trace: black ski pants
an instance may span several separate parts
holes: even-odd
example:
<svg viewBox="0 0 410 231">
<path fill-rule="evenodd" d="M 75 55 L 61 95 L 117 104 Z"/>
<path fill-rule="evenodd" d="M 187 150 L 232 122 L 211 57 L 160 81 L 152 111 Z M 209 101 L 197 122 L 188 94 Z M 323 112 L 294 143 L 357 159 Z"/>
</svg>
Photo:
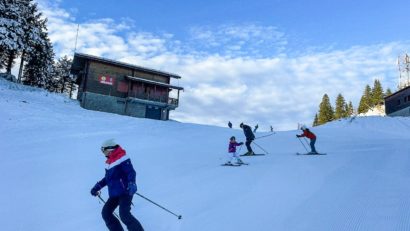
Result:
<svg viewBox="0 0 410 231">
<path fill-rule="evenodd" d="M 251 144 L 253 140 L 254 139 L 246 139 L 245 145 L 246 145 L 248 152 L 251 152 L 249 153 L 253 152 L 253 151 L 250 145 L 251 145 Z"/>
<path fill-rule="evenodd" d="M 102 212 L 102 216 L 107 226 L 110 231 L 124 231 L 123 227 L 122 227 L 120 222 L 113 214 L 115 209 L 119 206 L 119 215 L 121 220 L 126 226 L 129 231 L 142 231 L 144 230 L 141 225 L 139 221 L 131 214 L 131 205 L 133 196 L 125 195 L 117 197 L 110 197 L 107 201 L 103 207 Z"/>
</svg>

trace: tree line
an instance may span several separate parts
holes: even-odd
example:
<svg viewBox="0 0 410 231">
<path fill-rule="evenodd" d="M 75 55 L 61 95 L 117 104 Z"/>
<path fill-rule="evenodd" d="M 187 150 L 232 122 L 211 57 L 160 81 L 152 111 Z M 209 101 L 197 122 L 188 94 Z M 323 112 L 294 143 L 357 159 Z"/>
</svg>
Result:
<svg viewBox="0 0 410 231">
<path fill-rule="evenodd" d="M 52 92 L 67 93 L 71 96 L 76 89 L 75 80 L 69 74 L 71 66 L 72 60 L 65 56 L 55 61 L 55 56 L 52 44 L 48 36 L 47 23 L 47 18 L 43 16 L 34 0 L 0 0 L 0 70 L 6 70 L 1 76 L 11 79 L 20 83 L 46 89 Z M 10 73 L 17 59 L 20 59 L 20 63 L 18 77 L 15 77 Z"/>
<path fill-rule="evenodd" d="M 378 105 L 382 105 L 384 102 L 384 97 L 392 94 L 391 90 L 387 89 L 384 93 L 382 85 L 379 80 L 376 79 L 374 82 L 373 87 L 366 85 L 357 110 L 355 110 L 351 101 L 347 103 L 345 99 L 341 93 L 337 95 L 334 108 L 331 104 L 328 94 L 323 94 L 322 100 L 319 106 L 319 111 L 315 115 L 313 123 L 313 126 L 321 125 L 331 121 L 349 117 L 356 114 L 365 113 L 370 109 Z"/>
</svg>

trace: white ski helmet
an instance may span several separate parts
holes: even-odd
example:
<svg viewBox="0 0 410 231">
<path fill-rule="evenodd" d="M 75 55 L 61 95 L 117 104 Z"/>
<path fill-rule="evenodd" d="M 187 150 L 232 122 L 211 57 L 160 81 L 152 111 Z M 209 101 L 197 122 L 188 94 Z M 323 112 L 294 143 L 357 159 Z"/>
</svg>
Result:
<svg viewBox="0 0 410 231">
<path fill-rule="evenodd" d="M 101 148 L 102 149 L 113 149 L 118 145 L 113 138 L 111 139 L 106 140 L 102 143 Z"/>
</svg>

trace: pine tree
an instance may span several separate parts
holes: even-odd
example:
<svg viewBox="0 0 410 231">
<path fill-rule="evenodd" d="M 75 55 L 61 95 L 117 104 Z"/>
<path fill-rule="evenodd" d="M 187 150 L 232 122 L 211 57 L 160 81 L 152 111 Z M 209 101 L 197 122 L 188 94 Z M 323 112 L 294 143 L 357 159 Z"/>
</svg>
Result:
<svg viewBox="0 0 410 231">
<path fill-rule="evenodd" d="M 322 101 L 319 106 L 318 123 L 318 125 L 324 124 L 334 119 L 334 111 L 330 103 L 330 102 L 329 98 L 327 94 L 324 94 L 323 98 L 322 96 Z"/>
<path fill-rule="evenodd" d="M 372 107 L 378 105 L 383 102 L 383 96 L 384 98 L 383 90 L 382 86 L 379 80 L 376 79 L 374 82 L 374 85 L 371 93 L 372 99 Z"/>
<path fill-rule="evenodd" d="M 25 19 L 22 15 L 23 15 L 24 7 L 22 7 L 22 0 L 0 0 L 0 43 L 1 63 L 6 67 L 6 73 L 10 74 L 12 67 L 14 63 L 14 60 L 24 47 L 23 36 L 24 38 L 24 24 L 26 24 Z"/>
<path fill-rule="evenodd" d="M 52 45 L 48 37 L 46 26 L 47 20 L 38 20 L 36 25 L 40 32 L 38 41 L 34 41 L 30 48 L 30 52 L 27 53 L 27 63 L 25 64 L 23 77 L 24 79 L 24 84 L 41 87 L 42 88 L 51 89 L 55 88 L 54 78 L 52 78 L 53 74 L 54 53 Z"/>
<path fill-rule="evenodd" d="M 23 26 L 25 34 L 23 38 L 24 46 L 21 52 L 20 57 L 21 58 L 20 62 L 20 66 L 18 76 L 18 80 L 20 83 L 23 69 L 24 63 L 27 58 L 27 54 L 35 52 L 35 48 L 37 44 L 42 40 L 41 34 L 44 29 L 47 30 L 44 25 L 42 29 L 42 24 L 44 20 L 41 18 L 43 14 L 39 12 L 37 8 L 37 4 L 32 1 L 34 0 L 20 0 L 22 7 L 22 15 L 25 19 L 25 23 Z"/>
<path fill-rule="evenodd" d="M 384 95 L 386 97 L 392 94 L 392 90 L 391 92 L 390 88 L 387 88 L 387 89 Z"/>
<path fill-rule="evenodd" d="M 56 84 L 56 88 L 54 89 L 56 92 L 65 93 L 70 96 L 70 99 L 72 97 L 72 93 L 76 90 L 75 79 L 73 79 L 73 76 L 70 76 L 70 72 L 72 61 L 71 59 L 66 56 L 65 56 L 58 59 L 54 66 L 54 70 L 53 79 L 54 79 Z"/>
<path fill-rule="evenodd" d="M 358 109 L 358 113 L 365 113 L 373 106 L 372 103 L 372 91 L 369 85 L 366 85 L 364 92 L 364 93 L 361 98 L 360 101 Z"/>
<path fill-rule="evenodd" d="M 335 107 L 335 112 L 334 119 L 338 119 L 346 117 L 346 103 L 344 97 L 339 93 L 336 100 Z"/>
<path fill-rule="evenodd" d="M 350 100 L 346 107 L 346 117 L 349 117 L 353 115 L 354 113 L 354 109 L 353 105 L 351 101 Z"/>
<path fill-rule="evenodd" d="M 0 70 L 5 68 L 6 66 L 6 54 L 4 53 L 0 53 Z"/>
<path fill-rule="evenodd" d="M 319 125 L 318 122 L 318 115 L 316 112 L 315 117 L 313 122 L 313 126 L 318 126 Z"/>
<path fill-rule="evenodd" d="M 26 61 L 23 74 L 23 83 L 34 86 L 45 88 L 51 90 L 55 88 L 55 82 L 53 78 L 53 72 L 54 54 L 52 45 L 48 37 L 47 26 L 47 19 L 43 19 L 41 14 L 37 8 L 37 4 L 33 3 L 33 0 L 19 0 L 24 3 L 27 10 L 24 15 L 28 24 L 24 25 L 27 32 L 24 35 L 25 46 L 22 55 L 22 64 Z"/>
</svg>

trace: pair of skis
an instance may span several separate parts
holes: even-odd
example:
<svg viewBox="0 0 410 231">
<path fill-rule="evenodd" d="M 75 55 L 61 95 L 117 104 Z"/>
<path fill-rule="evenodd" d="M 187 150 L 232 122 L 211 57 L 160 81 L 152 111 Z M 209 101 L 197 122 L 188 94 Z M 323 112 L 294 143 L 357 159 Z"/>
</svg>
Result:
<svg viewBox="0 0 410 231">
<path fill-rule="evenodd" d="M 239 164 L 231 164 L 233 163 L 229 164 L 225 164 L 227 163 L 221 165 L 221 166 L 225 166 L 238 167 L 242 165 L 249 165 L 249 163 L 245 163 L 243 162 Z M 262 156 L 266 154 L 253 154 L 251 155 L 247 154 L 243 154 L 239 156 Z"/>
<path fill-rule="evenodd" d="M 239 156 L 263 156 L 266 154 L 251 154 L 253 155 L 247 154 L 243 154 Z"/>
<path fill-rule="evenodd" d="M 242 165 L 249 165 L 249 163 L 243 163 L 245 162 L 238 164 L 225 164 L 227 163 L 220 165 L 223 166 L 238 167 Z"/>
<path fill-rule="evenodd" d="M 312 152 L 306 153 L 301 153 L 297 152 L 296 155 L 327 155 L 327 153 L 310 153 Z"/>
</svg>

